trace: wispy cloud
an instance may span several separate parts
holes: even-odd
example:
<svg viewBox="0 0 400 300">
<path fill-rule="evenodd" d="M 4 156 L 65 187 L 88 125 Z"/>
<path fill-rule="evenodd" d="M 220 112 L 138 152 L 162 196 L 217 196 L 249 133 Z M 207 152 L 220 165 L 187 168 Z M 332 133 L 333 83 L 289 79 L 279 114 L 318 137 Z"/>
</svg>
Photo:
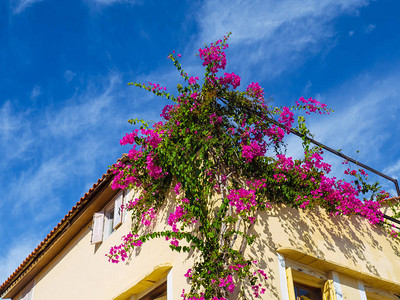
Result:
<svg viewBox="0 0 400 300">
<path fill-rule="evenodd" d="M 0 162 L 0 166 L 3 168 L 12 160 L 27 152 L 34 139 L 31 133 L 31 125 L 26 119 L 28 112 L 19 112 L 15 111 L 15 108 L 10 101 L 6 101 L 0 108 L 0 154 L 2 158 Z"/>
<path fill-rule="evenodd" d="M 303 62 L 305 57 L 317 53 L 322 50 L 334 46 L 335 37 L 334 19 L 345 14 L 356 14 L 361 7 L 368 5 L 368 0 L 310 0 L 305 2 L 294 0 L 272 1 L 254 1 L 250 3 L 242 0 L 234 5 L 228 0 L 219 1 L 206 1 L 197 16 L 201 30 L 200 38 L 202 42 L 216 40 L 229 31 L 233 32 L 230 43 L 240 43 L 240 53 L 236 52 L 235 55 L 242 57 L 246 54 L 246 61 L 257 65 L 257 73 L 267 73 L 272 76 L 277 75 L 288 68 Z M 243 61 L 235 57 L 234 61 Z M 262 60 L 263 64 L 258 63 Z"/>
<path fill-rule="evenodd" d="M 400 78 L 400 73 L 397 71 L 385 74 L 364 73 L 350 80 L 343 85 L 325 94 L 322 100 L 335 107 L 337 111 L 321 120 L 313 120 L 311 127 L 316 139 L 337 150 L 342 149 L 343 153 L 392 177 L 399 177 L 400 165 L 398 158 L 398 144 L 400 127 L 397 121 L 400 110 L 398 106 L 398 99 L 400 95 L 400 89 L 398 85 Z M 383 183 L 385 188 L 391 189 L 394 185 L 379 177 L 372 178 L 370 173 L 371 180 L 377 180 Z M 341 159 L 335 159 L 335 166 L 339 168 Z M 398 161 L 394 165 L 389 162 Z"/>
<path fill-rule="evenodd" d="M 367 34 L 372 32 L 376 27 L 377 26 L 373 24 L 369 24 L 366 28 L 365 31 Z"/>
<path fill-rule="evenodd" d="M 23 237 L 20 237 L 14 241 L 15 243 L 10 247 L 6 253 L 0 255 L 0 282 L 3 283 L 13 272 L 37 245 L 40 238 L 34 238 L 31 236 L 24 235 Z"/>
<path fill-rule="evenodd" d="M 393 177 L 393 178 L 397 179 L 400 177 L 398 176 L 400 173 L 400 159 L 392 165 L 386 167 L 383 171 L 386 174 Z"/>
<path fill-rule="evenodd" d="M 40 86 L 36 85 L 35 85 L 32 90 L 30 94 L 30 99 L 34 100 L 43 93 L 42 92 L 42 91 Z"/>
<path fill-rule="evenodd" d="M 11 5 L 12 5 L 12 9 L 14 14 L 18 14 L 22 12 L 26 9 L 32 6 L 36 3 L 44 1 L 45 0 L 12 0 Z"/>
<path fill-rule="evenodd" d="M 87 85 L 87 89 L 60 104 L 62 107 L 53 107 L 43 111 L 27 110 L 22 112 L 20 107 L 13 106 L 7 101 L 0 109 L 0 145 L 1 165 L 4 173 L 10 172 L 9 176 L 0 178 L 0 184 L 2 192 L 0 204 L 0 217 L 5 224 L 18 218 L 18 228 L 52 228 L 65 213 L 87 190 L 82 190 L 82 182 L 89 182 L 93 184 L 97 179 L 121 154 L 122 150 L 118 142 L 120 136 L 127 131 L 126 127 L 129 109 L 120 109 L 126 105 L 126 96 L 118 90 L 129 90 L 121 81 L 118 74 L 114 73 L 103 79 L 97 78 Z M 8 232 L 0 230 L 0 245 L 7 238 Z M 103 167 L 99 170 L 99 160 Z"/>
<path fill-rule="evenodd" d="M 398 110 L 397 99 L 400 94 L 400 89 L 396 83 L 400 80 L 400 72 L 381 76 L 370 74 L 363 74 L 349 81 L 344 85 L 335 89 L 332 93 L 328 92 L 324 97 L 327 102 L 332 104 L 337 103 L 337 95 L 345 95 L 346 99 L 340 99 L 344 105 L 341 105 L 332 115 L 313 125 L 317 135 L 321 140 L 328 141 L 340 148 L 358 150 L 362 152 L 362 156 L 367 157 L 371 160 L 376 159 L 385 141 L 396 135 L 398 125 L 395 125 L 396 119 L 396 113 Z"/>
<path fill-rule="evenodd" d="M 101 6 L 107 6 L 119 3 L 133 4 L 137 4 L 141 2 L 140 0 L 84 0 L 88 3 L 92 5 Z"/>
<path fill-rule="evenodd" d="M 75 78 L 76 74 L 77 73 L 75 73 L 70 70 L 66 70 L 64 74 L 64 80 L 65 78 L 66 82 L 70 82 Z"/>
</svg>

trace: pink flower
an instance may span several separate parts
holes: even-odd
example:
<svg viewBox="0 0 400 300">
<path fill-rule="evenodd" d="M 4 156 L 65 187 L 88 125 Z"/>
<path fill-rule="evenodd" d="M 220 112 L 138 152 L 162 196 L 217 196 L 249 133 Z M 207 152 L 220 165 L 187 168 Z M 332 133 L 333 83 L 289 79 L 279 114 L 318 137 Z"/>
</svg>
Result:
<svg viewBox="0 0 400 300">
<path fill-rule="evenodd" d="M 211 73 L 217 73 L 219 69 L 225 69 L 226 63 L 226 56 L 224 52 L 223 51 L 228 45 L 223 46 L 219 46 L 219 40 L 218 42 L 214 44 L 212 43 L 210 47 L 207 47 L 207 46 L 203 49 L 198 49 L 200 58 L 203 60 L 203 66 L 209 66 L 210 68 Z"/>
<path fill-rule="evenodd" d="M 181 183 L 178 182 L 176 186 L 174 187 L 174 191 L 176 195 L 179 195 L 179 190 L 181 187 Z"/>
<path fill-rule="evenodd" d="M 246 93 L 247 91 L 248 95 L 257 99 L 260 101 L 263 101 L 264 99 L 264 92 L 263 90 L 257 82 L 256 83 L 252 82 L 247 88 Z"/>
<path fill-rule="evenodd" d="M 242 158 L 243 156 L 246 160 L 246 162 L 251 162 L 254 158 L 263 156 L 265 154 L 266 150 L 266 149 L 265 145 L 261 144 L 261 145 L 255 141 L 253 141 L 249 144 L 251 145 L 243 145 L 242 143 Z"/>
<path fill-rule="evenodd" d="M 192 277 L 191 272 L 192 274 L 192 269 L 188 269 L 186 273 L 185 272 L 184 277 L 188 278 Z"/>
<path fill-rule="evenodd" d="M 224 73 L 224 77 L 220 77 L 218 81 L 219 81 L 219 84 L 228 86 L 230 83 L 235 90 L 240 84 L 240 80 L 241 80 L 240 76 L 237 75 L 233 73 Z"/>
<path fill-rule="evenodd" d="M 199 77 L 195 76 L 197 77 L 190 77 L 188 81 L 190 85 L 192 85 L 196 84 L 196 81 L 199 80 Z"/>
</svg>

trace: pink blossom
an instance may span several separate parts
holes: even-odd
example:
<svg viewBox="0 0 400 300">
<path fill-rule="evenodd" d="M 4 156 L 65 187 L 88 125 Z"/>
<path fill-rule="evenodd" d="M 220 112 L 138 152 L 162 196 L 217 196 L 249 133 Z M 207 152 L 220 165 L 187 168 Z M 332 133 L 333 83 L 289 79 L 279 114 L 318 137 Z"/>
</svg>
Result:
<svg viewBox="0 0 400 300">
<path fill-rule="evenodd" d="M 137 137 L 139 130 L 140 129 L 136 129 L 131 132 L 133 133 L 128 134 L 127 132 L 126 136 L 121 139 L 120 142 L 121 145 L 132 144 L 136 143 L 135 142 L 135 137 Z"/>
<path fill-rule="evenodd" d="M 218 46 L 219 42 L 218 42 L 214 44 L 212 43 L 210 47 L 207 47 L 207 46 L 203 49 L 198 49 L 200 58 L 203 60 L 203 66 L 209 66 L 210 68 L 211 73 L 216 73 L 220 69 L 225 69 L 226 63 L 226 56 L 224 52 L 222 51 L 227 47 L 227 43 L 224 47 Z"/>
<path fill-rule="evenodd" d="M 220 85 L 223 85 L 228 86 L 230 83 L 235 90 L 240 84 L 240 80 L 241 80 L 240 76 L 237 75 L 232 72 L 233 73 L 226 73 L 225 71 L 224 76 L 225 77 L 220 77 L 218 80 Z"/>
<path fill-rule="evenodd" d="M 266 150 L 265 146 L 261 144 L 261 145 L 255 141 L 253 141 L 249 144 L 251 145 L 243 145 L 242 143 L 242 158 L 243 156 L 246 160 L 246 162 L 251 162 L 254 158 L 264 156 Z"/>
<path fill-rule="evenodd" d="M 255 83 L 253 82 L 248 86 L 246 91 L 248 95 L 255 98 L 260 101 L 263 101 L 264 99 L 264 91 L 257 82 Z"/>
<path fill-rule="evenodd" d="M 142 215 L 142 218 L 141 223 L 146 226 L 150 226 L 153 219 L 155 219 L 155 213 L 154 208 L 150 208 L 146 213 L 145 211 Z"/>
<path fill-rule="evenodd" d="M 197 77 L 192 77 L 194 76 L 190 77 L 188 81 L 190 85 L 193 85 L 197 83 L 197 80 L 199 80 L 199 77 L 195 76 Z"/>
<path fill-rule="evenodd" d="M 176 195 L 179 195 L 179 191 L 182 185 L 180 185 L 182 184 L 178 182 L 174 188 L 174 191 Z"/>
</svg>

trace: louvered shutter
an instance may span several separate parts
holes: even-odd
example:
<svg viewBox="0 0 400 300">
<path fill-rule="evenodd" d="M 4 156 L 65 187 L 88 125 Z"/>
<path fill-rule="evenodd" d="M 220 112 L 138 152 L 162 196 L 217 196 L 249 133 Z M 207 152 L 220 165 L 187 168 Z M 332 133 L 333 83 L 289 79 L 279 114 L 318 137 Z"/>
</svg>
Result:
<svg viewBox="0 0 400 300">
<path fill-rule="evenodd" d="M 123 203 L 123 191 L 121 191 L 116 197 L 115 202 L 114 209 L 113 228 L 116 229 L 122 222 L 122 211 L 121 207 Z"/>
<path fill-rule="evenodd" d="M 99 212 L 94 214 L 93 219 L 93 223 L 91 243 L 93 244 L 101 242 L 103 239 L 103 232 L 104 216 L 104 212 L 102 211 Z"/>
</svg>

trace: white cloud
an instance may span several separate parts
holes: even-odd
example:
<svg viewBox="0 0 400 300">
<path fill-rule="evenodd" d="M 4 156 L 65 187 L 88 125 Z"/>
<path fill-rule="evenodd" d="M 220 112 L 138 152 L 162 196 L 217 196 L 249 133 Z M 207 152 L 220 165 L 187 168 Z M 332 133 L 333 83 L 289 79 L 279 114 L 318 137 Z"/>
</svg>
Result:
<svg viewBox="0 0 400 300">
<path fill-rule="evenodd" d="M 13 12 L 14 14 L 18 14 L 22 12 L 27 8 L 32 6 L 36 3 L 38 3 L 43 1 L 45 0 L 15 0 L 13 1 L 12 2 L 12 6 Z"/>
<path fill-rule="evenodd" d="M 66 70 L 64 74 L 64 78 L 66 81 L 67 82 L 71 82 L 74 78 L 76 75 L 76 73 L 75 73 L 70 70 Z"/>
<path fill-rule="evenodd" d="M 370 73 L 365 73 L 347 82 L 342 86 L 336 87 L 330 92 L 326 92 L 323 101 L 336 108 L 335 112 L 329 116 L 311 122 L 311 130 L 315 135 L 315 139 L 334 149 L 342 149 L 343 153 L 367 165 L 392 177 L 399 178 L 400 163 L 397 159 L 399 151 L 397 149 L 400 127 L 397 121 L 400 108 L 398 101 L 400 94 L 400 88 L 397 83 L 400 79 L 400 72 L 395 72 L 381 75 Z M 368 172 L 372 181 L 376 180 L 383 184 L 384 189 L 393 189 L 393 184 L 385 179 Z M 332 156 L 329 162 L 333 162 L 336 168 L 340 168 L 341 159 Z M 343 177 L 342 171 L 334 175 Z"/>
<path fill-rule="evenodd" d="M 26 112 L 16 112 L 10 101 L 6 101 L 0 108 L 0 154 L 2 158 L 1 161 L 0 166 L 3 167 L 8 164 L 9 161 L 18 157 L 29 150 L 29 146 L 33 143 L 34 139 L 31 133 L 31 124 L 26 120 L 27 114 Z"/>
<path fill-rule="evenodd" d="M 26 234 L 22 237 L 18 238 L 15 243 L 11 246 L 5 254 L 0 256 L 0 266 L 1 264 L 0 273 L 0 282 L 3 283 L 14 271 L 31 252 L 37 246 L 39 239 Z"/>
<path fill-rule="evenodd" d="M 370 75 L 364 74 L 348 82 L 331 93 L 327 93 L 325 97 L 326 101 L 333 104 L 338 103 L 338 94 L 341 98 L 341 106 L 335 105 L 340 108 L 322 121 L 313 124 L 316 133 L 316 137 L 330 143 L 334 147 L 346 149 L 360 150 L 362 156 L 369 157 L 369 159 L 376 159 L 382 149 L 384 142 L 391 137 L 393 133 L 391 125 L 395 119 L 394 113 L 399 109 L 397 99 L 400 94 L 400 89 L 396 83 L 400 80 L 400 73 L 385 75 L 378 80 Z"/>
<path fill-rule="evenodd" d="M 101 126 L 101 122 L 109 120 L 102 120 L 105 110 L 109 109 L 109 107 L 114 99 L 113 94 L 116 84 L 123 86 L 117 75 L 110 75 L 104 82 L 106 88 L 99 92 L 97 86 L 88 86 L 86 91 L 82 94 L 76 95 L 71 99 L 68 100 L 65 106 L 55 112 L 53 110 L 48 111 L 45 119 L 44 130 L 49 132 L 52 136 L 59 136 L 61 135 L 69 138 L 80 135 L 89 129 L 99 128 L 96 126 Z"/>
<path fill-rule="evenodd" d="M 309 79 L 306 85 L 303 90 L 304 95 L 305 94 L 308 94 L 309 93 L 309 89 L 312 87 L 312 83 Z"/>
<path fill-rule="evenodd" d="M 396 179 L 400 178 L 398 176 L 398 175 L 400 172 L 400 158 L 399 160 L 392 165 L 391 165 L 387 167 L 383 170 L 383 173 L 388 175 Z"/>
<path fill-rule="evenodd" d="M 336 110 L 329 116 L 310 116 L 308 125 L 316 140 L 336 150 L 342 149 L 342 153 L 393 178 L 400 178 L 400 165 L 398 143 L 400 136 L 400 126 L 398 122 L 398 116 L 400 112 L 398 101 L 400 94 L 400 88 L 397 84 L 400 80 L 400 71 L 378 74 L 371 72 L 359 75 L 341 86 L 332 87 L 332 91 L 328 91 L 316 98 Z M 331 175 L 343 179 L 345 167 L 341 164 L 344 159 L 325 151 L 325 161 L 333 166 Z M 302 156 L 303 150 L 301 146 L 301 139 L 295 136 L 290 136 L 287 141 L 289 145 L 287 155 L 298 158 Z M 367 170 L 370 182 L 379 181 L 384 189 L 396 195 L 393 183 Z M 352 163 L 353 168 L 357 167 Z"/>
<path fill-rule="evenodd" d="M 246 57 L 246 61 L 256 65 L 257 74 L 275 76 L 290 67 L 303 62 L 305 57 L 334 46 L 335 38 L 334 19 L 344 14 L 357 14 L 359 9 L 369 3 L 365 0 L 315 0 L 301 1 L 293 0 L 271 1 L 242 1 L 233 3 L 227 0 L 214 1 L 206 1 L 197 16 L 201 30 L 199 38 L 201 42 L 210 42 L 222 37 L 228 30 L 233 33 L 230 42 L 240 44 L 240 50 L 229 50 L 237 56 Z M 244 61 L 236 57 L 233 61 Z"/>
<path fill-rule="evenodd" d="M 42 94 L 41 87 L 37 85 L 35 85 L 32 90 L 30 94 L 30 99 L 34 100 L 39 96 Z"/>
<path fill-rule="evenodd" d="M 377 26 L 373 24 L 369 24 L 366 28 L 365 31 L 367 34 L 372 32 L 376 27 Z"/>
<path fill-rule="evenodd" d="M 18 112 L 16 107 L 7 102 L 0 108 L 0 152 L 3 170 L 9 169 L 13 171 L 9 177 L 0 179 L 2 193 L 0 207 L 6 207 L 16 217 L 23 215 L 30 216 L 26 220 L 38 224 L 52 221 L 55 216 L 60 216 L 64 203 L 75 203 L 84 192 L 76 182 L 94 182 L 125 151 L 119 144 L 119 140 L 125 133 L 132 129 L 127 120 L 133 117 L 156 120 L 163 102 L 158 99 L 154 100 L 153 95 L 143 90 L 127 86 L 120 78 L 119 73 L 113 73 L 105 78 L 91 79 L 84 90 L 65 100 L 56 107 L 52 106 L 43 111 L 26 110 Z M 66 199 L 65 196 L 70 188 L 76 188 L 73 199 Z M 150 100 L 155 101 L 154 105 L 146 105 Z M 99 174 L 99 161 L 102 166 Z M 144 78 L 151 78 L 147 74 Z M 165 79 L 170 78 L 165 74 Z"/>
<path fill-rule="evenodd" d="M 101 6 L 107 6 L 119 3 L 133 4 L 137 4 L 142 1 L 136 0 L 86 0 L 86 2 L 92 5 Z"/>
</svg>

